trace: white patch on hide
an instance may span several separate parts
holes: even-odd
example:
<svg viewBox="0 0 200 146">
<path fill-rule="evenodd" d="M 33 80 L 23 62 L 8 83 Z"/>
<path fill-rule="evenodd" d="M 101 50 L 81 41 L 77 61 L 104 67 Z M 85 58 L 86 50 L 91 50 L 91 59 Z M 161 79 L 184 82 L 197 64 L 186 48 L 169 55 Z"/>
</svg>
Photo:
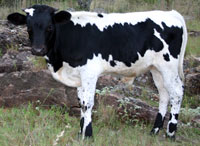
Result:
<svg viewBox="0 0 200 146">
<path fill-rule="evenodd" d="M 69 65 L 68 63 L 64 62 L 63 61 L 63 66 L 56 72 L 54 72 L 53 68 L 50 63 L 49 65 L 48 63 L 48 69 L 50 70 L 53 77 L 53 78 L 62 83 L 70 87 L 79 87 L 81 86 L 81 82 L 80 75 L 78 69 L 78 67 L 74 68 L 70 66 Z"/>
<path fill-rule="evenodd" d="M 110 26 L 112 27 L 115 24 L 120 24 L 124 25 L 126 23 L 133 25 L 136 25 L 137 23 L 144 22 L 148 19 L 151 19 L 154 23 L 158 24 L 163 30 L 163 27 L 162 22 L 163 22 L 169 27 L 173 26 L 182 27 L 182 24 L 180 20 L 179 21 L 180 15 L 178 12 L 174 11 L 152 11 L 140 12 L 120 13 L 109 13 L 111 14 L 102 13 L 104 17 L 103 18 L 99 18 L 97 13 L 93 12 L 80 11 L 76 12 L 70 12 L 72 16 L 71 20 L 72 20 L 75 25 L 78 24 L 82 26 L 83 27 L 85 27 L 87 24 L 96 25 L 100 31 L 103 31 Z"/>
</svg>

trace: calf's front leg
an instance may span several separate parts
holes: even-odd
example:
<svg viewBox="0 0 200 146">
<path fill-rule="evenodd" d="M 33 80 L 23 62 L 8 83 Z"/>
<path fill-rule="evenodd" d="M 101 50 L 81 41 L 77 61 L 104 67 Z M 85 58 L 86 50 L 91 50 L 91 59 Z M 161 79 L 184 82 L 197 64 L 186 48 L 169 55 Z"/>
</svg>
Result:
<svg viewBox="0 0 200 146">
<path fill-rule="evenodd" d="M 85 76 L 83 75 L 81 79 L 82 82 L 81 87 L 79 87 L 77 88 L 79 101 L 81 106 L 81 111 L 80 128 L 81 128 L 80 132 L 82 136 L 82 140 L 83 139 L 86 137 L 91 137 L 93 133 L 92 126 L 92 109 L 94 105 L 94 98 L 96 86 L 97 78 L 97 76 Z"/>
</svg>

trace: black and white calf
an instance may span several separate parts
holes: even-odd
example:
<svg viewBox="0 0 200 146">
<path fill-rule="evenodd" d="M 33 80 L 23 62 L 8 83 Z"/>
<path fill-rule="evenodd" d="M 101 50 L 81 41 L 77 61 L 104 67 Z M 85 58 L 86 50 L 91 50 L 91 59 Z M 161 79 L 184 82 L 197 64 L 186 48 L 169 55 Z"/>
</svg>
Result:
<svg viewBox="0 0 200 146">
<path fill-rule="evenodd" d="M 171 108 L 170 118 L 167 129 L 167 136 L 174 137 L 177 126 L 177 121 L 183 95 L 183 82 L 184 78 L 183 71 L 183 61 L 187 40 L 187 32 L 185 23 L 183 18 L 177 11 L 156 11 L 118 14 L 120 13 L 104 14 L 99 14 L 92 12 L 70 12 L 64 11 L 56 12 L 57 10 L 51 7 L 43 5 L 35 5 L 24 10 L 27 16 L 17 13 L 13 13 L 8 16 L 9 21 L 17 25 L 26 24 L 32 46 L 32 52 L 33 54 L 45 57 L 49 68 L 54 78 L 59 81 L 68 86 L 77 87 L 78 95 L 82 107 L 81 112 L 81 119 L 80 123 L 82 136 L 92 136 L 92 110 L 94 103 L 94 97 L 97 79 L 100 75 L 110 73 L 122 75 L 132 79 L 136 76 L 149 70 L 151 71 L 156 86 L 157 86 L 160 96 L 159 109 L 152 132 L 154 134 L 158 133 L 163 124 L 165 115 L 167 111 L 168 102 L 170 102 Z"/>
</svg>

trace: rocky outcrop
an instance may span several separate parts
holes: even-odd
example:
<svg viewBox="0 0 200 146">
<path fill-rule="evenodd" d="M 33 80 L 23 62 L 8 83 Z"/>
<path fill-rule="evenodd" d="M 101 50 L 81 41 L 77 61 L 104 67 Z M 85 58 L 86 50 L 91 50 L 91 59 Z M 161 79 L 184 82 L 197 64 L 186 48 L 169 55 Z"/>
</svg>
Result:
<svg viewBox="0 0 200 146">
<path fill-rule="evenodd" d="M 0 77 L 0 106 L 7 107 L 19 106 L 19 105 L 28 103 L 28 102 L 40 100 L 41 103 L 49 105 L 50 104 L 55 104 L 59 102 L 60 104 L 63 103 L 68 102 L 66 101 L 59 100 L 60 98 L 65 99 L 66 94 L 65 93 L 65 87 L 52 79 L 51 75 L 46 71 L 33 72 L 29 71 L 19 71 L 21 72 L 16 72 L 8 73 Z"/>
<path fill-rule="evenodd" d="M 188 66 L 185 70 L 185 89 L 187 94 L 191 96 L 194 95 L 200 95 L 200 57 L 195 57 L 193 58 L 191 59 L 193 60 L 186 60 L 184 61 L 188 63 L 184 63 Z M 188 65 L 189 63 L 192 64 L 192 68 L 191 65 Z"/>
<path fill-rule="evenodd" d="M 1 54 L 5 54 L 9 48 L 11 50 L 16 50 L 20 51 L 22 50 L 26 50 L 26 47 L 24 46 L 30 46 L 30 44 L 28 40 L 28 35 L 26 29 L 28 29 L 24 26 L 16 26 L 7 22 L 8 21 L 0 21 L 0 44 Z"/>
<path fill-rule="evenodd" d="M 197 73 L 189 74 L 186 76 L 186 81 L 185 86 L 186 84 L 186 90 L 187 94 L 192 95 L 200 95 L 200 72 Z"/>
<path fill-rule="evenodd" d="M 30 70 L 32 66 L 31 60 L 30 62 L 31 57 L 33 57 L 30 51 L 25 51 L 21 52 L 14 50 L 9 50 L 11 51 L 6 51 L 8 52 L 4 54 L 0 59 L 0 73 L 8 73 L 18 71 L 26 70 Z M 28 48 L 27 50 L 29 50 Z"/>
</svg>

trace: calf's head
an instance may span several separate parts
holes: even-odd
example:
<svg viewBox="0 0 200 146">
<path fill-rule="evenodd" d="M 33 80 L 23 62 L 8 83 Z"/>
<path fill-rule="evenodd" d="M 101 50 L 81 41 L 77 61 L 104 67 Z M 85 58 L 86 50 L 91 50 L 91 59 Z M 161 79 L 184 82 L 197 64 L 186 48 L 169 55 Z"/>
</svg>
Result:
<svg viewBox="0 0 200 146">
<path fill-rule="evenodd" d="M 70 13 L 65 11 L 61 11 L 56 13 L 57 9 L 44 5 L 35 5 L 29 8 L 22 10 L 27 14 L 25 15 L 18 13 L 13 13 L 9 15 L 8 15 L 7 19 L 12 23 L 16 25 L 22 25 L 26 24 L 27 25 L 27 29 L 31 43 L 32 47 L 32 52 L 34 55 L 43 56 L 47 54 L 50 48 L 49 45 L 52 45 L 55 40 L 56 26 L 57 23 L 66 23 L 70 21 L 71 15 Z"/>
</svg>

